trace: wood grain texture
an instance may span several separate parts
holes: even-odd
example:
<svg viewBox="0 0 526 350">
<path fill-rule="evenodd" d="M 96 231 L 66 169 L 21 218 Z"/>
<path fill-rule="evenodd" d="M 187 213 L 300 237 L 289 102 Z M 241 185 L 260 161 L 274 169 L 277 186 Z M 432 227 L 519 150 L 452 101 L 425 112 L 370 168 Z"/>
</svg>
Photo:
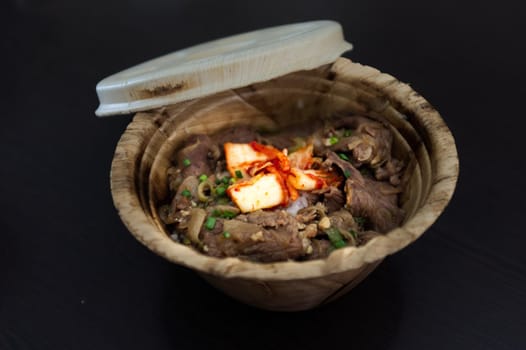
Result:
<svg viewBox="0 0 526 350">
<path fill-rule="evenodd" d="M 118 143 L 112 167 L 111 179 L 114 202 L 124 223 L 135 237 L 154 252 L 173 262 L 196 270 L 215 286 L 233 297 L 256 306 L 273 310 L 299 310 L 311 308 L 332 300 L 350 289 L 368 274 L 383 258 L 400 250 L 422 235 L 444 210 L 453 194 L 458 176 L 458 159 L 454 139 L 438 112 L 421 96 L 405 84 L 371 67 L 361 65 L 342 58 L 333 64 L 310 71 L 293 73 L 279 78 L 154 111 L 137 115 Z M 250 124 L 269 129 L 281 128 L 322 118 L 334 118 L 347 113 L 366 114 L 391 125 L 395 132 L 396 150 L 410 165 L 405 175 L 408 183 L 402 197 L 403 205 L 408 214 L 402 226 L 359 247 L 349 247 L 335 251 L 327 259 L 304 262 L 255 263 L 233 258 L 219 259 L 206 256 L 188 247 L 174 242 L 168 237 L 156 213 L 157 206 L 167 195 L 166 171 L 170 164 L 171 155 L 190 134 L 214 132 L 238 124 Z"/>
</svg>

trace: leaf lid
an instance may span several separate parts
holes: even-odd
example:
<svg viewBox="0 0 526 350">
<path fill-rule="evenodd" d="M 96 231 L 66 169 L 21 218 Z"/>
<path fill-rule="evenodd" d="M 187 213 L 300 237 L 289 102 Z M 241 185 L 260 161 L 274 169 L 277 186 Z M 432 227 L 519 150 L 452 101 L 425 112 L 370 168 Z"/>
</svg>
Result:
<svg viewBox="0 0 526 350">
<path fill-rule="evenodd" d="M 335 61 L 342 53 L 351 49 L 352 45 L 345 41 L 340 23 L 325 20 L 299 23 L 273 27 L 236 35 L 212 41 L 184 49 L 153 59 L 110 76 L 100 81 L 96 88 L 100 103 L 95 113 L 99 117 L 148 110 L 212 94 L 218 92 L 241 87 L 275 78 L 295 71 L 312 69 Z"/>
</svg>

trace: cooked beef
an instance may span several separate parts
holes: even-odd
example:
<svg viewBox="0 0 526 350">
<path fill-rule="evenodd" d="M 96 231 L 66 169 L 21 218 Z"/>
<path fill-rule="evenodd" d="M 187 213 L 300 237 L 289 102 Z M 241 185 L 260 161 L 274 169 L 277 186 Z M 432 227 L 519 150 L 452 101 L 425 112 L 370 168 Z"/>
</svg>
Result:
<svg viewBox="0 0 526 350">
<path fill-rule="evenodd" d="M 172 204 L 172 209 L 173 211 L 190 208 L 192 206 L 192 202 L 197 200 L 197 189 L 199 182 L 198 178 L 195 176 L 188 176 L 183 180 L 176 193 L 173 199 Z"/>
<path fill-rule="evenodd" d="M 345 209 L 341 209 L 329 216 L 331 227 L 337 229 L 343 237 L 347 241 L 347 245 L 353 246 L 357 246 L 359 243 L 357 235 L 357 231 L 359 230 L 359 225 L 354 219 L 353 215 L 349 211 Z"/>
<path fill-rule="evenodd" d="M 365 143 L 369 147 L 371 147 L 371 157 L 367 159 L 367 163 L 374 167 L 379 165 L 391 158 L 391 150 L 393 139 L 391 131 L 381 124 L 370 120 L 367 122 L 361 123 L 357 130 L 358 135 L 362 136 L 362 144 Z M 359 150 L 356 154 L 360 154 Z M 353 154 L 355 153 L 353 149 Z M 362 160 L 356 158 L 360 161 Z"/>
<path fill-rule="evenodd" d="M 370 178 L 363 178 L 363 182 L 358 179 L 349 178 L 345 185 L 347 196 L 347 200 L 346 204 L 354 215 L 367 217 L 372 224 L 372 228 L 377 231 L 384 233 L 400 225 L 404 217 L 404 211 L 398 207 L 398 194 L 400 191 L 394 187 L 384 182 L 377 182 Z"/>
<path fill-rule="evenodd" d="M 198 135 L 189 138 L 186 146 L 179 151 L 177 155 L 177 163 L 181 165 L 182 177 L 195 176 L 210 173 L 211 166 L 210 165 L 209 153 L 214 149 L 212 141 L 207 135 Z"/>
<path fill-rule="evenodd" d="M 301 223 L 306 224 L 318 219 L 320 219 L 326 215 L 327 209 L 322 203 L 317 203 L 316 205 L 307 207 L 300 210 L 296 216 L 296 220 Z"/>
<path fill-rule="evenodd" d="M 324 258 L 328 256 L 332 248 L 330 242 L 327 240 L 317 239 L 313 239 L 311 240 L 312 252 L 304 257 L 307 260 L 311 260 L 320 259 Z"/>
<path fill-rule="evenodd" d="M 331 146 L 331 150 L 342 152 L 351 152 L 353 160 L 355 165 L 359 165 L 366 164 L 374 168 L 378 167 L 391 159 L 391 151 L 393 140 L 392 132 L 385 126 L 379 122 L 363 117 L 357 116 L 353 116 L 342 119 L 343 126 L 353 128 L 351 135 L 341 139 L 335 145 Z"/>
<path fill-rule="evenodd" d="M 345 207 L 350 210 L 352 215 L 366 217 L 372 225 L 373 229 L 382 232 L 386 232 L 398 226 L 403 218 L 403 210 L 397 206 L 398 199 L 397 195 L 400 190 L 384 182 L 378 182 L 367 176 L 362 175 L 351 163 L 343 160 L 333 152 L 329 150 L 324 166 L 329 167 L 336 165 L 347 177 L 344 188 L 346 195 L 346 200 Z"/>
<path fill-rule="evenodd" d="M 238 126 L 236 127 L 230 128 L 216 135 L 215 136 L 215 140 L 217 144 L 222 145 L 227 142 L 231 142 L 246 143 L 256 140 L 261 136 L 255 129 L 248 126 Z"/>
<path fill-rule="evenodd" d="M 166 225 L 173 224 L 176 222 L 174 215 L 176 213 L 172 210 L 170 205 L 162 205 L 158 210 L 158 214 L 161 219 Z"/>
<path fill-rule="evenodd" d="M 374 231 L 368 230 L 370 231 L 364 231 L 359 234 L 360 244 L 365 244 L 369 241 L 376 237 L 381 236 L 381 233 Z"/>
<path fill-rule="evenodd" d="M 329 215 L 331 227 L 335 227 L 340 230 L 344 230 L 348 231 L 351 230 L 358 231 L 358 226 L 354 219 L 352 214 L 348 211 L 344 209 L 341 209 Z"/>
<path fill-rule="evenodd" d="M 222 233 L 215 233 L 211 231 L 205 231 L 201 233 L 204 244 L 209 255 L 217 257 L 241 257 L 257 261 L 266 262 L 279 261 L 298 258 L 305 254 L 305 248 L 302 242 L 302 238 L 298 235 L 297 224 L 292 216 L 290 219 L 285 219 L 271 228 L 264 228 L 255 223 L 245 222 L 235 219 L 223 221 L 223 231 L 228 233 L 228 238 Z"/>
<path fill-rule="evenodd" d="M 312 206 L 319 202 L 320 200 L 320 195 L 314 191 L 312 192 L 305 192 L 302 194 L 306 199 L 308 206 Z"/>
<path fill-rule="evenodd" d="M 345 203 L 345 196 L 342 190 L 334 186 L 330 186 L 316 192 L 323 195 L 323 203 L 327 209 L 328 214 L 329 213 L 333 212 L 342 208 Z"/>
<path fill-rule="evenodd" d="M 260 210 L 247 214 L 247 221 L 261 226 L 267 228 L 269 227 L 274 228 L 282 226 L 293 225 L 297 226 L 297 222 L 292 215 L 283 210 L 267 211 Z"/>
<path fill-rule="evenodd" d="M 383 166 L 374 169 L 374 175 L 377 180 L 383 181 L 388 180 L 392 185 L 397 186 L 400 184 L 400 173 L 403 168 L 403 163 L 396 159 L 392 158 L 386 162 Z"/>
<path fill-rule="evenodd" d="M 359 216 L 366 217 L 372 225 L 374 230 L 384 233 L 400 225 L 404 215 L 403 211 L 397 204 L 399 190 L 386 183 L 376 181 L 368 177 L 358 176 L 353 173 L 347 180 L 345 184 L 346 200 L 346 206 L 354 216 Z"/>
<path fill-rule="evenodd" d="M 343 175 L 347 178 L 352 175 L 357 176 L 361 176 L 360 172 L 349 162 L 344 160 L 332 151 L 326 151 L 326 158 L 322 165 L 325 169 L 329 170 L 333 170 L 335 166 L 341 171 Z"/>
<path fill-rule="evenodd" d="M 173 197 L 171 202 L 159 208 L 159 215 L 170 231 L 175 230 L 176 240 L 193 246 L 208 255 L 216 257 L 238 257 L 254 261 L 269 262 L 288 260 L 308 260 L 325 258 L 335 249 L 345 246 L 363 245 L 373 238 L 398 226 L 404 218 L 403 210 L 398 207 L 398 195 L 401 190 L 400 177 L 405 164 L 392 155 L 393 135 L 389 127 L 378 121 L 360 116 L 348 116 L 329 123 L 322 119 L 315 123 L 301 125 L 276 134 L 261 134 L 249 126 L 229 128 L 214 135 L 193 135 L 178 151 L 175 158 L 176 164 L 168 171 L 168 185 Z M 295 162 L 291 166 L 311 174 L 324 174 L 320 187 L 311 187 L 309 191 L 296 187 L 297 192 L 288 206 L 277 206 L 273 208 L 242 213 L 226 192 L 234 187 L 228 187 L 240 180 L 227 171 L 223 144 L 227 142 L 248 143 L 253 141 L 270 145 L 279 151 L 283 149 L 290 151 L 312 144 L 314 152 L 302 153 L 304 163 Z M 287 157 L 287 151 L 283 151 L 283 157 Z M 214 225 L 208 224 L 211 217 Z M 290 185 L 285 179 L 282 183 Z"/>
<path fill-rule="evenodd" d="M 396 186 L 400 184 L 400 173 L 404 166 L 402 162 L 392 156 L 393 133 L 381 123 L 369 120 L 360 116 L 356 134 L 350 137 L 355 137 L 348 146 L 349 150 L 352 150 L 354 158 L 361 163 L 368 164 L 374 171 L 375 178 L 382 181 L 387 180 L 393 185 Z M 370 157 L 368 154 L 370 151 Z"/>
</svg>

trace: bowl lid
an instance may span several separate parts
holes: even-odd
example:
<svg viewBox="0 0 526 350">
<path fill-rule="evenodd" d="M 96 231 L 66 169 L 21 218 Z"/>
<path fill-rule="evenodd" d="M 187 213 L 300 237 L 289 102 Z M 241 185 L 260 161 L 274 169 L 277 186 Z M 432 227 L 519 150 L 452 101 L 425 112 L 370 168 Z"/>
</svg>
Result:
<svg viewBox="0 0 526 350">
<path fill-rule="evenodd" d="M 96 88 L 100 104 L 95 113 L 99 117 L 148 110 L 212 94 L 218 92 L 241 87 L 275 78 L 295 71 L 312 69 L 335 61 L 342 53 L 351 49 L 352 45 L 344 40 L 342 29 L 339 23 L 332 21 L 312 21 L 268 28 L 236 35 L 212 41 L 177 51 L 143 63 L 110 76 L 100 81 Z"/>
</svg>

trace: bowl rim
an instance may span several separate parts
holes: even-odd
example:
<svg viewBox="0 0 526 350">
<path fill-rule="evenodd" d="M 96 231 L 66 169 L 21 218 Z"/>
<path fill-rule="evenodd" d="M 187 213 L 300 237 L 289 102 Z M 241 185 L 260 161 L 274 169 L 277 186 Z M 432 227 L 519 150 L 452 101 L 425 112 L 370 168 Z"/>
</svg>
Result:
<svg viewBox="0 0 526 350">
<path fill-rule="evenodd" d="M 140 130 L 144 128 L 146 118 L 134 118 L 121 137 L 117 145 L 112 163 L 110 178 L 113 201 L 123 222 L 133 236 L 152 251 L 170 261 L 198 271 L 226 278 L 241 278 L 271 281 L 316 278 L 355 269 L 382 259 L 400 250 L 418 238 L 436 221 L 450 201 L 455 190 L 459 172 L 459 163 L 455 141 L 451 132 L 438 112 L 420 95 L 407 84 L 400 82 L 395 78 L 374 68 L 356 63 L 344 58 L 340 58 L 331 65 L 331 70 L 344 78 L 362 82 L 373 88 L 386 93 L 391 101 L 395 102 L 420 120 L 423 128 L 429 138 L 428 142 L 434 150 L 434 157 L 431 188 L 426 200 L 413 216 L 403 225 L 381 236 L 376 237 L 363 246 L 338 249 L 324 259 L 300 262 L 294 261 L 267 263 L 252 262 L 233 257 L 225 258 L 210 257 L 184 245 L 175 242 L 154 222 L 143 211 L 136 189 L 134 167 L 137 166 L 133 156 L 140 152 L 141 136 Z"/>
</svg>

